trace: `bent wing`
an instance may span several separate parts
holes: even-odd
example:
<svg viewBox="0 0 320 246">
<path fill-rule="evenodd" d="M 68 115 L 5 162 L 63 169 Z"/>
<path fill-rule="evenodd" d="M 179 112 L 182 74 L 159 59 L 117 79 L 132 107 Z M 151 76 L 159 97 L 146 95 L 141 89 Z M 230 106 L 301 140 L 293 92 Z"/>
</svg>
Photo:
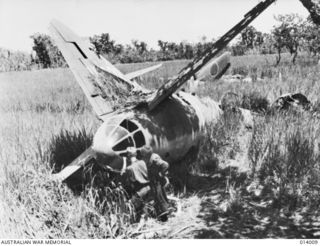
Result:
<svg viewBox="0 0 320 246">
<path fill-rule="evenodd" d="M 181 70 L 177 76 L 174 79 L 170 80 L 153 93 L 152 97 L 148 100 L 148 107 L 151 112 L 155 108 L 163 101 L 171 95 L 176 91 L 186 82 L 205 66 L 217 55 L 225 48 L 232 39 L 242 31 L 259 15 L 276 0 L 265 0 L 258 4 L 251 10 L 246 14 L 242 20 L 219 39 L 214 43 L 212 47 L 208 49 L 200 56 L 195 58 L 191 63 Z"/>
<path fill-rule="evenodd" d="M 231 56 L 230 52 L 224 52 L 223 54 L 216 58 L 214 58 L 210 61 L 201 69 L 195 74 L 195 78 L 200 81 L 210 77 L 216 80 L 220 79 L 223 74 L 227 71 L 231 64 L 230 61 L 230 56 Z"/>
</svg>

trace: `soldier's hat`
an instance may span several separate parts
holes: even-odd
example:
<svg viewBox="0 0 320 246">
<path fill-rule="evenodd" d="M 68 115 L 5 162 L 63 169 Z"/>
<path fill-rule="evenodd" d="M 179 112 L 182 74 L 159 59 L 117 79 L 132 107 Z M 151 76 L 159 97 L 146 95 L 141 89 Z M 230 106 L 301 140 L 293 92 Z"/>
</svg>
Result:
<svg viewBox="0 0 320 246">
<path fill-rule="evenodd" d="M 153 150 L 152 151 L 152 147 L 148 146 L 144 145 L 146 146 L 143 146 L 140 150 L 140 152 L 141 156 L 146 157 L 152 154 Z"/>
</svg>

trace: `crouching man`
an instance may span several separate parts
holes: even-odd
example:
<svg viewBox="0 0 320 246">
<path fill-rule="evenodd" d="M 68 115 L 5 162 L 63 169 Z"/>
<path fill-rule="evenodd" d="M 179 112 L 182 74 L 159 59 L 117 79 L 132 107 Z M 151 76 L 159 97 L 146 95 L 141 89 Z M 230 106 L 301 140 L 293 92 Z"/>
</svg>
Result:
<svg viewBox="0 0 320 246">
<path fill-rule="evenodd" d="M 129 147 L 127 150 L 127 164 L 125 159 L 122 173 L 125 179 L 126 187 L 131 190 L 132 196 L 131 201 L 138 213 L 143 209 L 145 203 L 153 199 L 154 200 L 155 208 L 158 218 L 162 221 L 166 221 L 169 213 L 169 206 L 164 187 L 168 184 L 168 180 L 166 176 L 169 167 L 168 163 L 161 159 L 159 155 L 152 153 L 152 149 L 149 147 L 142 148 L 139 152 L 139 159 L 137 159 L 137 152 L 135 148 Z"/>
<path fill-rule="evenodd" d="M 169 213 L 169 205 L 168 200 L 166 194 L 165 188 L 169 183 L 168 178 L 167 178 L 169 166 L 168 162 L 162 160 L 160 156 L 152 151 L 152 147 L 144 146 L 140 151 L 141 158 L 147 163 L 148 173 L 150 180 L 150 185 L 154 200 L 155 204 L 155 208 L 158 216 L 161 221 L 166 221 Z"/>
</svg>

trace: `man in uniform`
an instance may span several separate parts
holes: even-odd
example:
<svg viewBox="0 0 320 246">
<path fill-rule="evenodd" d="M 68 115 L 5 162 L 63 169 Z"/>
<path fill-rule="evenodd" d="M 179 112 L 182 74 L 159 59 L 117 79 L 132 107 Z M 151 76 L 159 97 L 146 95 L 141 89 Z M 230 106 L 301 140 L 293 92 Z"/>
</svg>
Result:
<svg viewBox="0 0 320 246">
<path fill-rule="evenodd" d="M 126 159 L 124 159 L 124 165 L 122 169 L 122 173 L 125 178 L 125 186 L 131 191 L 132 195 L 131 201 L 138 213 L 140 213 L 144 206 L 144 203 L 150 201 L 153 197 L 157 214 L 160 220 L 165 221 L 167 220 L 168 210 L 169 206 L 165 192 L 164 187 L 168 182 L 167 181 L 166 174 L 169 166 L 167 162 L 163 161 L 159 155 L 152 153 L 152 149 L 149 147 L 145 147 L 140 150 L 140 158 L 137 160 L 137 153 L 135 148 L 129 147 L 127 150 L 128 163 L 126 163 Z"/>
<path fill-rule="evenodd" d="M 150 183 L 149 179 L 147 166 L 145 161 L 136 159 L 137 153 L 135 147 L 127 147 L 127 158 L 129 159 L 124 158 L 124 163 L 123 167 L 121 171 L 121 175 L 123 175 L 124 179 L 124 184 L 125 188 L 132 196 L 131 201 L 137 212 L 140 213 L 144 206 L 144 202 L 149 200 L 150 194 L 151 189 L 149 183 Z"/>
<path fill-rule="evenodd" d="M 140 151 L 141 159 L 143 159 L 147 164 L 151 190 L 153 194 L 155 204 L 155 208 L 158 216 L 161 221 L 166 221 L 169 213 L 169 205 L 165 190 L 165 187 L 169 184 L 167 176 L 168 172 L 169 166 L 168 162 L 162 160 L 160 156 L 152 151 L 152 147 L 144 146 Z"/>
</svg>

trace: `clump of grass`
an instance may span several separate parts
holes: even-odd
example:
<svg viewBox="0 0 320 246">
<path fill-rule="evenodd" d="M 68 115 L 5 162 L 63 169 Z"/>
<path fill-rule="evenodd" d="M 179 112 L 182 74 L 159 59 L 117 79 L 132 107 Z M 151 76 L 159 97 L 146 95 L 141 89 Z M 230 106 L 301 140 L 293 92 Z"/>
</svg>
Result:
<svg viewBox="0 0 320 246">
<path fill-rule="evenodd" d="M 312 104 L 311 108 L 312 114 L 313 112 L 315 116 L 319 116 L 320 112 L 320 100 L 318 99 L 313 103 Z"/>
<path fill-rule="evenodd" d="M 80 130 L 71 132 L 69 131 L 63 130 L 58 134 L 54 136 L 50 142 L 49 147 L 48 154 L 50 157 L 50 162 L 55 172 L 57 172 L 70 163 L 91 145 L 93 137 L 92 131 L 87 131 L 84 127 Z"/>
<path fill-rule="evenodd" d="M 74 195 L 66 185 L 57 183 L 49 180 L 44 176 L 37 178 L 33 178 L 32 180 L 24 181 L 24 185 L 29 185 L 27 190 L 19 185 L 19 189 L 24 192 L 19 192 L 11 187 L 7 187 L 7 189 L 2 196 L 2 212 L 6 215 L 1 217 L 1 226 L 0 233 L 1 237 L 26 238 L 113 238 L 126 235 L 134 213 L 130 204 L 126 199 L 121 189 L 106 189 L 102 192 L 95 189 L 90 188 L 79 197 Z"/>
<path fill-rule="evenodd" d="M 240 211 L 241 211 L 242 205 L 243 207 L 241 196 L 242 195 L 241 192 L 240 187 L 236 187 L 235 184 L 231 184 L 231 185 L 228 184 L 226 188 L 228 199 L 226 200 L 225 207 L 224 206 L 225 211 L 223 212 L 232 213 L 236 213 Z"/>
<path fill-rule="evenodd" d="M 252 92 L 248 94 L 244 94 L 242 97 L 241 107 L 246 109 L 251 110 L 255 112 L 262 113 L 267 112 L 269 108 L 269 102 L 267 98 L 263 96 L 258 92 Z"/>
<path fill-rule="evenodd" d="M 247 76 L 249 72 L 248 69 L 248 67 L 246 66 L 237 66 L 239 67 L 235 67 L 233 68 L 231 73 L 234 74 L 232 75 L 239 74 L 245 76 Z"/>
<path fill-rule="evenodd" d="M 296 206 L 300 206 L 306 202 L 311 206 L 310 197 L 315 197 L 320 192 L 312 180 L 314 180 L 315 170 L 319 169 L 319 152 L 318 148 L 319 120 L 314 118 L 308 113 L 299 114 L 288 113 L 286 114 L 277 114 L 266 118 L 262 118 L 257 121 L 254 129 L 249 151 L 249 155 L 253 177 L 257 179 L 266 188 L 272 190 L 272 196 L 281 205 L 289 196 Z"/>
<path fill-rule="evenodd" d="M 192 166 L 193 173 L 203 173 L 216 171 L 218 167 L 219 163 L 219 159 L 223 159 L 221 155 L 226 155 L 232 158 L 236 153 L 239 149 L 239 144 L 236 136 L 240 129 L 241 123 L 241 115 L 238 111 L 234 111 L 233 108 L 225 110 L 221 117 L 216 123 L 208 125 L 206 128 L 206 134 L 205 139 L 200 147 L 198 158 Z"/>
</svg>

